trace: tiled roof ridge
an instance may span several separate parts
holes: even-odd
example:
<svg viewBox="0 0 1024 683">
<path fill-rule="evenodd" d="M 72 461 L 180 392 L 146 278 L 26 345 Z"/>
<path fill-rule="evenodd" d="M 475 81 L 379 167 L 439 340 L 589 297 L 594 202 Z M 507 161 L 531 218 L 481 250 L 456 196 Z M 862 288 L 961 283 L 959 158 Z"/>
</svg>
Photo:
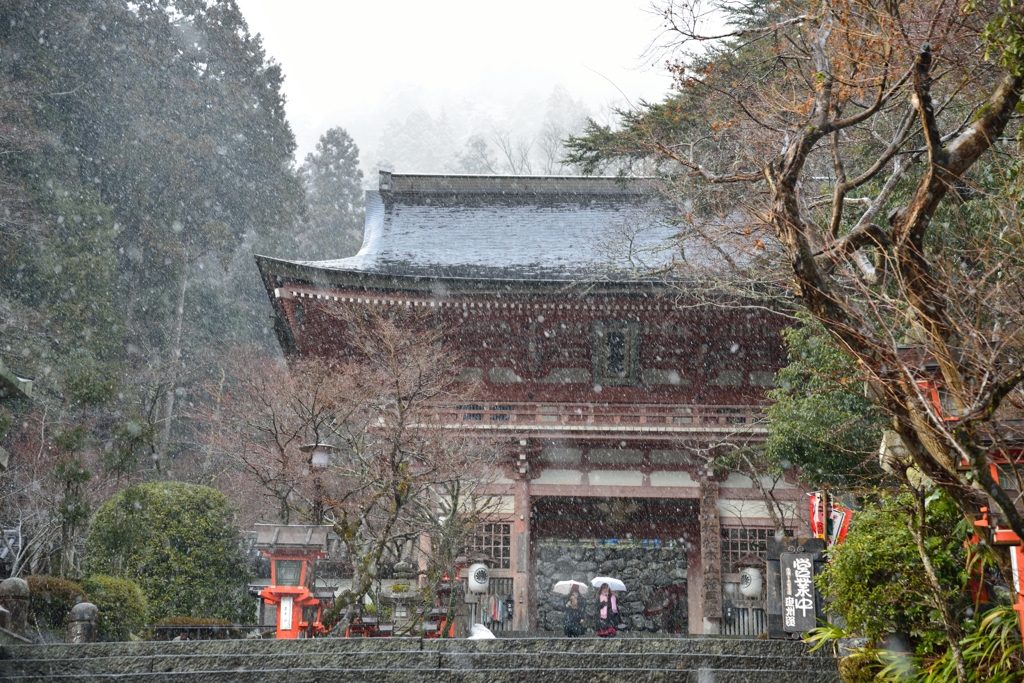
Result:
<svg viewBox="0 0 1024 683">
<path fill-rule="evenodd" d="M 383 193 L 403 194 L 408 193 L 422 194 L 441 193 L 474 194 L 524 194 L 529 195 L 544 194 L 563 195 L 567 194 L 600 195 L 636 195 L 658 192 L 653 178 L 612 176 L 556 176 L 510 175 L 434 174 L 416 174 L 379 171 L 379 190 Z"/>
</svg>

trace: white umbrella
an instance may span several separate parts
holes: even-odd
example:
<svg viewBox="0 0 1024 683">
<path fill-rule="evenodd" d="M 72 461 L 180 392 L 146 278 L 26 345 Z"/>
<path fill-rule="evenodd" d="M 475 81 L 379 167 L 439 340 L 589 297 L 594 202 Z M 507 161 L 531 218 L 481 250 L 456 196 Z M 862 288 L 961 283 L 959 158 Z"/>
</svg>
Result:
<svg viewBox="0 0 1024 683">
<path fill-rule="evenodd" d="M 479 624 L 473 624 L 471 628 L 471 635 L 468 636 L 468 639 L 480 640 L 489 639 L 496 639 L 496 637 L 485 625 Z"/>
<path fill-rule="evenodd" d="M 611 577 L 596 577 L 591 581 L 591 585 L 596 589 L 600 589 L 601 585 L 607 583 L 610 589 L 617 592 L 622 592 L 627 590 L 625 585 L 621 580 Z"/>
<path fill-rule="evenodd" d="M 585 594 L 589 591 L 589 587 L 585 584 L 577 581 L 568 580 L 557 582 L 552 589 L 554 593 L 558 594 L 567 595 L 572 591 L 573 587 L 577 588 L 581 594 Z"/>
</svg>

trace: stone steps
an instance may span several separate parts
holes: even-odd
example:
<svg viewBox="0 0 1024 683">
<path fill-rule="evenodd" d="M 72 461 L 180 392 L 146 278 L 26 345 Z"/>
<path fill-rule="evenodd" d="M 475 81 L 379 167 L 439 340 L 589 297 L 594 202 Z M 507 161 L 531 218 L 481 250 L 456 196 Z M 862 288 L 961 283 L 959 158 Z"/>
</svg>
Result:
<svg viewBox="0 0 1024 683">
<path fill-rule="evenodd" d="M 746 670 L 706 669 L 665 671 L 646 669 L 583 670 L 575 669 L 507 669 L 479 670 L 349 669 L 292 668 L 271 670 L 227 671 L 222 670 L 187 672 L 84 675 L 73 673 L 36 677 L 18 677 L 3 679 L 17 682 L 96 683 L 103 681 L 118 681 L 134 683 L 158 683 L 170 681 L 187 681 L 191 683 L 262 683 L 266 682 L 297 683 L 519 683 L 524 681 L 544 683 L 766 683 L 782 681 L 786 683 L 841 683 L 837 673 L 794 674 L 784 670 Z"/>
<path fill-rule="evenodd" d="M 601 681 L 707 683 L 766 683 L 770 681 L 802 683 L 839 681 L 834 659 L 819 653 L 809 653 L 801 643 L 704 638 L 620 639 L 503 638 L 489 641 L 399 639 L 325 639 L 290 641 L 220 641 L 109 643 L 83 645 L 7 646 L 0 649 L 0 681 L 54 681 L 60 683 L 110 681 L 137 683 L 175 680 L 205 683 L 247 683 L 251 681 L 377 683 L 429 681 L 449 681 L 453 683 L 510 683 L 519 681 L 567 683 Z"/>
</svg>

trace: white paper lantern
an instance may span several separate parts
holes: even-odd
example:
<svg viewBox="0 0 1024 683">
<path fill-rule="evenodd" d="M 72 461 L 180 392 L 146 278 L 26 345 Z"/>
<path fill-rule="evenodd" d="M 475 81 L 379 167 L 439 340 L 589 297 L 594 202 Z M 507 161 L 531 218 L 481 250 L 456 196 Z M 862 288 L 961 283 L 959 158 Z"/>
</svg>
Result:
<svg viewBox="0 0 1024 683">
<path fill-rule="evenodd" d="M 741 572 L 740 581 L 740 591 L 743 596 L 750 598 L 756 598 L 760 596 L 763 585 L 763 581 L 761 571 L 755 568 L 748 567 Z"/>
<path fill-rule="evenodd" d="M 477 593 L 483 593 L 487 591 L 489 580 L 489 570 L 485 563 L 476 563 L 468 567 L 468 588 L 470 592 Z"/>
<path fill-rule="evenodd" d="M 318 469 L 322 469 L 327 467 L 329 462 L 329 451 L 321 447 L 319 447 L 313 451 L 311 459 L 311 467 Z"/>
</svg>

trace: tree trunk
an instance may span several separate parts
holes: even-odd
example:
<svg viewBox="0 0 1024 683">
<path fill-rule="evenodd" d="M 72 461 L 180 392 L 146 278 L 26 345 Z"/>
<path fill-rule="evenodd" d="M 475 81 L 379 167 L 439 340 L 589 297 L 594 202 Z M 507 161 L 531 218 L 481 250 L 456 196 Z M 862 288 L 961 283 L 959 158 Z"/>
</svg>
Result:
<svg viewBox="0 0 1024 683">
<path fill-rule="evenodd" d="M 61 530 L 61 549 L 59 578 L 69 579 L 73 578 L 73 570 L 75 557 L 74 538 L 74 529 L 67 524 L 63 524 Z"/>
<path fill-rule="evenodd" d="M 158 469 L 161 462 L 166 460 L 168 455 L 175 402 L 175 395 L 180 367 L 182 330 L 184 317 L 184 305 L 188 281 L 187 272 L 187 261 L 183 260 L 172 326 L 172 332 L 168 366 L 169 380 L 160 417 L 161 427 L 158 451 Z"/>
<path fill-rule="evenodd" d="M 774 488 L 769 491 L 761 482 L 758 470 L 747 456 L 743 455 L 742 457 L 747 466 L 748 474 L 762 498 L 774 527 L 779 534 L 785 536 L 788 531 L 785 526 L 784 513 L 782 508 L 774 497 L 773 492 Z"/>
<path fill-rule="evenodd" d="M 960 642 L 963 634 L 959 624 L 954 619 L 940 581 L 933 565 L 925 543 L 926 523 L 925 519 L 926 511 L 924 493 L 920 491 L 914 491 L 916 506 L 915 514 L 911 518 L 909 526 L 923 564 L 924 569 L 933 595 L 933 601 L 942 618 L 947 639 L 955 665 L 958 683 L 968 683 L 968 678 Z"/>
</svg>

